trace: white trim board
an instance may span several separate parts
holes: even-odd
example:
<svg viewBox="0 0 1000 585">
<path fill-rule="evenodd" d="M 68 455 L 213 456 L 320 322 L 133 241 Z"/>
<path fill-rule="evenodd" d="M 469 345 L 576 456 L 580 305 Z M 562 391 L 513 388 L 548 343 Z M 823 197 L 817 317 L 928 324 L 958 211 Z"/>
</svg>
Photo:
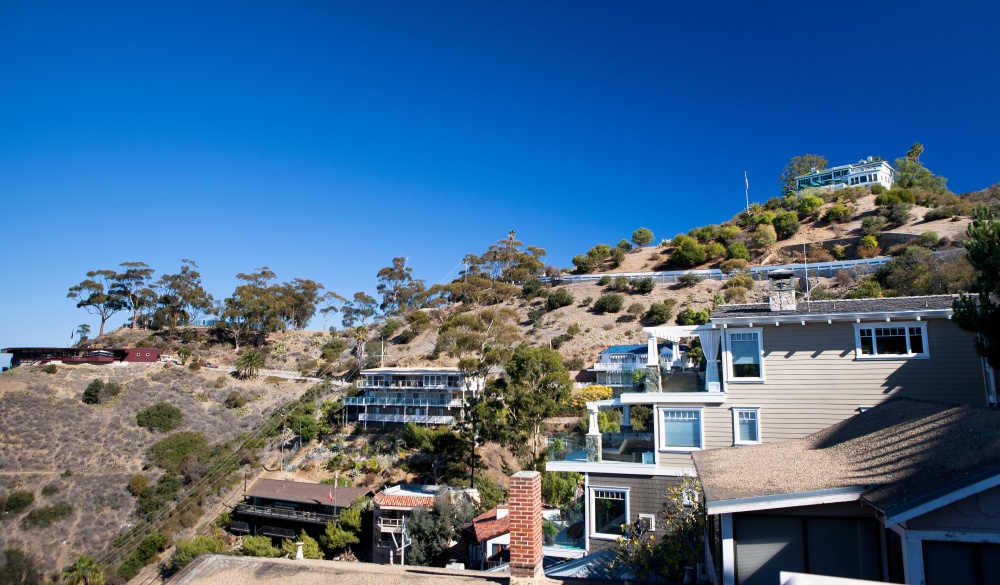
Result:
<svg viewBox="0 0 1000 585">
<path fill-rule="evenodd" d="M 994 487 L 1000 486 L 1000 470 L 994 470 L 993 474 L 963 487 L 950 490 L 937 497 L 931 497 L 925 501 L 901 510 L 897 513 L 891 514 L 891 509 L 887 511 L 884 522 L 886 526 L 898 525 L 909 520 L 951 504 L 965 498 L 979 493 Z M 880 510 L 880 508 L 868 502 L 872 506 Z"/>
<path fill-rule="evenodd" d="M 787 508 L 823 504 L 857 501 L 861 499 L 861 495 L 867 488 L 860 486 L 854 487 L 812 491 L 792 494 L 782 494 L 706 502 L 706 511 L 709 515 L 737 513 L 751 511 Z"/>
</svg>

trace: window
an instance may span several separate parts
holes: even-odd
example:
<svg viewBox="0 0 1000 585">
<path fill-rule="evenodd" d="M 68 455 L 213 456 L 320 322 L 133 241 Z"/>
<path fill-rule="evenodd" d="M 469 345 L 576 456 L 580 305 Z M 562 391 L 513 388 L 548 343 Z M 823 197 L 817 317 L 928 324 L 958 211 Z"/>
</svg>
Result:
<svg viewBox="0 0 1000 585">
<path fill-rule="evenodd" d="M 622 525 L 628 523 L 628 490 L 619 488 L 598 488 L 592 487 L 590 492 L 591 524 L 591 536 L 595 537 L 616 538 L 622 535 Z"/>
<path fill-rule="evenodd" d="M 701 449 L 703 444 L 702 439 L 702 409 L 692 409 L 660 408 L 661 424 L 661 449 L 679 449 L 684 450 Z"/>
<path fill-rule="evenodd" d="M 729 381 L 764 381 L 764 376 L 762 357 L 762 328 L 757 328 L 727 329 L 727 358 L 729 369 Z"/>
<path fill-rule="evenodd" d="M 655 515 L 651 514 L 638 514 L 638 521 L 644 525 L 647 532 L 651 532 L 655 531 Z"/>
<path fill-rule="evenodd" d="M 927 338 L 926 324 L 921 322 L 903 323 L 884 326 L 878 326 L 867 324 L 855 324 L 856 340 L 856 359 L 894 359 L 929 358 L 929 352 Z"/>
<path fill-rule="evenodd" d="M 733 413 L 734 435 L 734 443 L 738 445 L 743 444 L 756 444 L 761 442 L 760 438 L 759 417 L 759 408 L 734 408 Z"/>
</svg>

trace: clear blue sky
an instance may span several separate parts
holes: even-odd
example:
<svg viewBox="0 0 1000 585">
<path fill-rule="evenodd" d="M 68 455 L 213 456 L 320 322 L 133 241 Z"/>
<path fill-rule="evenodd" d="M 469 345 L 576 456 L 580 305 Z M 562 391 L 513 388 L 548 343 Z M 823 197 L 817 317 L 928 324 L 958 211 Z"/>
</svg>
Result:
<svg viewBox="0 0 1000 585">
<path fill-rule="evenodd" d="M 927 147 L 922 160 L 957 192 L 981 189 L 1000 180 L 996 156 L 1000 8 L 995 2 L 727 3 L 535 1 L 453 2 L 20 2 L 0 0 L 0 234 L 5 268 L 0 293 L 0 347 L 66 343 L 78 323 L 98 323 L 64 296 L 90 270 L 143 260 L 159 271 L 176 271 L 182 258 L 195 259 L 216 298 L 231 293 L 236 275 L 267 264 L 283 279 L 312 278 L 345 295 L 375 288 L 375 272 L 401 254 L 429 284 L 450 279 L 464 253 L 480 252 L 514 228 L 520 240 L 548 249 L 548 262 L 560 266 L 598 242 L 613 244 L 645 225 L 659 238 L 731 217 L 744 204 L 744 169 L 749 173 L 751 199 L 763 200 L 777 193 L 777 178 L 790 156 L 819 152 L 838 165 L 876 154 L 893 160 L 917 140 Z"/>
</svg>

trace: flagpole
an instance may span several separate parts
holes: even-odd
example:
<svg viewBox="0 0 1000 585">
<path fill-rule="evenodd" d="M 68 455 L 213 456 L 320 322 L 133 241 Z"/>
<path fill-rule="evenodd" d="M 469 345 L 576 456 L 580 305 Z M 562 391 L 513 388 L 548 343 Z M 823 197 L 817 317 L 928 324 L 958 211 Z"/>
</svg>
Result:
<svg viewBox="0 0 1000 585">
<path fill-rule="evenodd" d="M 749 211 L 749 204 L 748 191 L 749 187 L 747 175 L 747 174 L 746 170 L 744 173 L 745 177 L 746 193 L 746 209 L 748 213 Z"/>
</svg>

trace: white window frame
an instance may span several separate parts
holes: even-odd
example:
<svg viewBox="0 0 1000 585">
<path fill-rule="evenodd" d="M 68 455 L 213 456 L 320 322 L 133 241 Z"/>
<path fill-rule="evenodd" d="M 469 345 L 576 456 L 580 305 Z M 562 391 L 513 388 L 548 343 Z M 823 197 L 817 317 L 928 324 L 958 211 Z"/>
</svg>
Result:
<svg viewBox="0 0 1000 585">
<path fill-rule="evenodd" d="M 760 411 L 760 407 L 732 407 L 733 427 L 733 431 L 734 445 L 749 445 L 760 444 L 762 440 Z M 752 441 L 748 440 L 741 440 L 739 432 L 739 413 L 753 412 L 755 416 L 757 439 Z"/>
<path fill-rule="evenodd" d="M 705 444 L 704 434 L 705 428 L 704 411 L 704 407 L 690 407 L 658 406 L 656 411 L 657 419 L 657 425 L 656 429 L 657 435 L 657 444 L 659 452 L 686 452 L 699 451 L 703 449 Z M 666 422 L 663 418 L 666 412 L 679 412 L 694 412 L 698 413 L 699 419 L 699 446 L 693 447 L 665 445 Z"/>
<path fill-rule="evenodd" d="M 763 343 L 763 328 L 759 327 L 731 327 L 725 329 L 725 346 L 723 350 L 725 382 L 737 384 L 756 383 L 762 383 L 766 381 L 764 360 Z M 731 338 L 733 334 L 738 334 L 741 333 L 756 333 L 759 353 L 760 377 L 735 377 L 734 373 L 733 364 Z"/>
<path fill-rule="evenodd" d="M 641 513 L 637 515 L 637 520 L 640 521 L 644 520 L 648 521 L 648 525 L 647 532 L 653 532 L 656 530 L 655 525 L 655 514 L 643 514 Z"/>
<path fill-rule="evenodd" d="M 631 518 L 630 501 L 630 492 L 631 488 L 627 487 L 597 486 L 588 486 L 588 516 L 587 521 L 589 525 L 590 538 L 608 540 L 614 540 L 622 537 L 622 533 L 614 534 L 600 533 L 596 532 L 596 524 L 594 514 L 596 511 L 595 498 L 596 500 L 596 492 L 615 492 L 622 493 L 624 497 L 625 507 L 625 520 L 624 524 L 628 524 Z"/>
<path fill-rule="evenodd" d="M 854 329 L 856 346 L 855 355 L 855 360 L 901 360 L 930 359 L 929 339 L 926 321 L 920 321 L 894 322 L 872 322 L 854 323 Z M 923 345 L 923 352 L 919 353 L 897 354 L 862 354 L 860 330 L 865 329 L 887 328 L 906 328 L 907 332 L 905 336 L 908 349 L 910 344 L 908 328 L 915 327 L 920 329 Z M 877 347 L 877 342 L 873 331 L 873 341 L 876 345 L 873 350 Z"/>
</svg>

